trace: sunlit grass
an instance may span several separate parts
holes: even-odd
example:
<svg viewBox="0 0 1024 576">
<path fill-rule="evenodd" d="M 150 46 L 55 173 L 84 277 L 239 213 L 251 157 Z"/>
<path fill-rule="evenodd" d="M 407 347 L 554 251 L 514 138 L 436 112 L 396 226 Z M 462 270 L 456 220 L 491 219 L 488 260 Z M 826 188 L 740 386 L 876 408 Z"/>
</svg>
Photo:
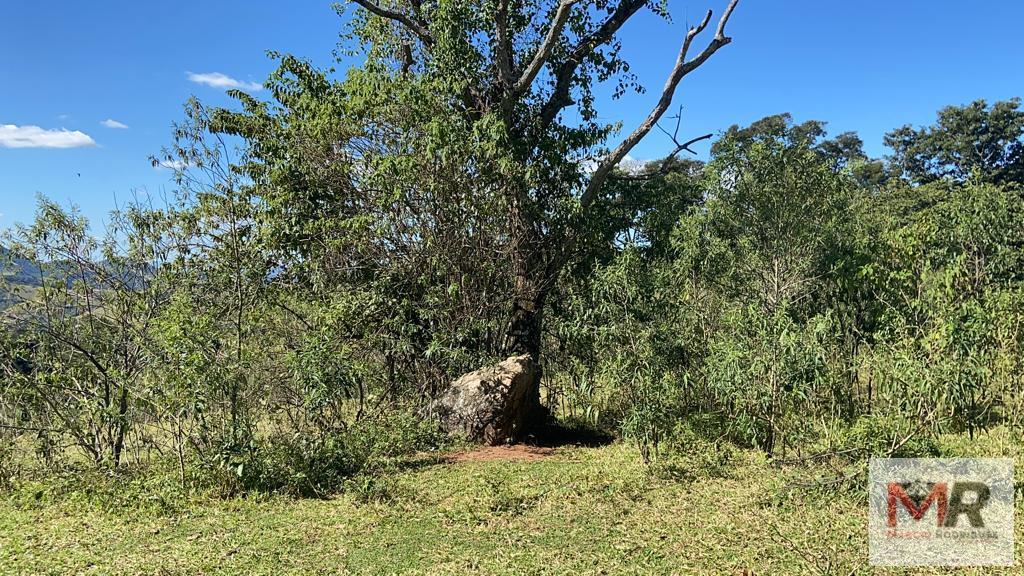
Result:
<svg viewBox="0 0 1024 576">
<path fill-rule="evenodd" d="M 428 460 L 375 483 L 326 500 L 263 496 L 224 500 L 196 497 L 163 508 L 145 499 L 162 498 L 152 484 L 117 500 L 75 491 L 52 497 L 42 483 L 23 486 L 0 502 L 0 572 L 36 574 L 393 574 L 744 574 L 867 574 L 866 508 L 862 491 L 782 491 L 795 478 L 814 476 L 815 469 L 772 467 L 760 452 L 737 450 L 726 472 L 698 473 L 694 481 L 676 481 L 645 468 L 632 446 L 618 443 L 599 448 L 562 448 L 549 458 L 531 462 L 498 461 L 443 463 Z M 943 441 L 951 453 L 1018 456 L 1021 448 L 998 434 L 972 443 L 956 437 Z"/>
</svg>

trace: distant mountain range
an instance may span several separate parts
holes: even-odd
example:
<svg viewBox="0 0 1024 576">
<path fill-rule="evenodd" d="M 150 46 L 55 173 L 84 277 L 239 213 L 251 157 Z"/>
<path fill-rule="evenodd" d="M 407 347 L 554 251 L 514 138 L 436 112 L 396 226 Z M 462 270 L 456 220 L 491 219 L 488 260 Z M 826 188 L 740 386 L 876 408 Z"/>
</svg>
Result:
<svg viewBox="0 0 1024 576">
<path fill-rule="evenodd" d="M 36 287 L 40 285 L 42 277 L 39 268 L 30 260 L 20 256 L 12 252 L 6 248 L 0 245 L 0 273 L 9 283 L 14 284 Z"/>
<path fill-rule="evenodd" d="M 77 267 L 68 261 L 52 261 L 45 263 L 42 267 L 36 262 L 0 245 L 0 307 L 1 311 L 13 302 L 12 293 L 21 289 L 34 289 L 42 286 L 45 278 L 62 279 L 69 284 L 84 277 Z M 108 261 L 104 260 L 92 264 L 85 272 L 85 278 L 90 280 L 95 279 L 96 271 L 101 270 L 107 272 L 107 278 L 115 277 L 120 273 Z M 137 271 L 130 272 L 124 271 L 123 281 L 130 287 L 140 286 Z M 156 272 L 156 267 L 147 265 L 144 273 L 149 276 Z"/>
</svg>

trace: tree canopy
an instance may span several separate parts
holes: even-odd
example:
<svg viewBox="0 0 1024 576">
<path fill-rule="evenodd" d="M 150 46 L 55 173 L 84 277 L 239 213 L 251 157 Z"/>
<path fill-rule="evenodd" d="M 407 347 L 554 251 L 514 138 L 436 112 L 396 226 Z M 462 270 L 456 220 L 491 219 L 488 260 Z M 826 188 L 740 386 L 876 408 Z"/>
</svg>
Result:
<svg viewBox="0 0 1024 576">
<path fill-rule="evenodd" d="M 977 100 L 967 105 L 946 107 L 939 111 L 935 125 L 916 129 L 906 125 L 886 134 L 885 142 L 893 151 L 891 162 L 895 172 L 912 183 L 920 184 L 942 179 L 950 179 L 959 183 L 973 178 L 980 181 L 1002 184 L 1021 181 L 1024 176 L 1024 111 L 1020 111 L 1021 98 L 1013 98 L 990 105 L 984 100 Z"/>
</svg>

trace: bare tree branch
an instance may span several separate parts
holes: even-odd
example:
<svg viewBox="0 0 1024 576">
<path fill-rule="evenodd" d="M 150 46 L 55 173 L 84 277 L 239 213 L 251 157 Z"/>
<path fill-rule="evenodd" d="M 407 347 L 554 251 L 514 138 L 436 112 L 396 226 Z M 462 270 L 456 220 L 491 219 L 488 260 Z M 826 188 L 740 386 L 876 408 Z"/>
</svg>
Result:
<svg viewBox="0 0 1024 576">
<path fill-rule="evenodd" d="M 510 98 L 514 98 L 528 89 L 538 75 L 554 46 L 561 37 L 562 30 L 574 6 L 579 0 L 562 0 L 559 4 L 547 34 L 530 62 L 517 82 L 512 88 Z"/>
<path fill-rule="evenodd" d="M 424 24 L 415 20 L 407 15 L 400 12 L 384 8 L 370 0 L 351 0 L 361 6 L 370 12 L 376 15 L 399 23 L 417 35 L 425 45 L 430 46 L 433 44 L 433 40 Z"/>
<path fill-rule="evenodd" d="M 649 133 L 671 104 L 675 90 L 682 78 L 698 67 L 720 48 L 731 42 L 731 38 L 724 35 L 725 26 L 739 0 L 731 0 L 718 24 L 715 36 L 704 50 L 692 60 L 687 61 L 687 54 L 693 39 L 705 29 L 713 13 L 709 10 L 700 24 L 695 27 L 691 27 L 687 33 L 679 53 L 674 67 L 662 91 L 661 97 L 646 119 L 609 154 L 602 161 L 594 172 L 581 198 L 581 203 L 584 208 L 591 204 L 612 170 L 641 139 Z"/>
<path fill-rule="evenodd" d="M 724 35 L 725 27 L 738 1 L 739 0 L 732 0 L 726 9 L 719 21 L 714 39 L 698 56 L 685 64 L 683 74 L 684 76 L 701 65 L 715 52 L 723 46 L 731 42 L 731 38 Z M 709 10 L 707 17 L 712 16 Z M 706 25 L 706 17 L 704 25 Z M 701 32 L 698 29 L 697 33 Z"/>
<path fill-rule="evenodd" d="M 693 138 L 681 144 L 679 144 L 675 151 L 674 151 L 668 156 L 673 157 L 679 152 L 684 150 L 693 154 L 697 153 L 689 147 L 690 145 L 703 140 L 709 139 L 713 136 L 712 132 L 704 135 Z"/>
<path fill-rule="evenodd" d="M 542 129 L 547 129 L 561 110 L 572 103 L 570 93 L 574 76 L 578 68 L 585 58 L 598 48 L 611 40 L 624 23 L 649 1 L 647 0 L 623 0 L 599 28 L 581 39 L 566 61 L 559 66 L 555 73 L 555 86 L 553 92 L 542 108 L 540 125 Z"/>
</svg>

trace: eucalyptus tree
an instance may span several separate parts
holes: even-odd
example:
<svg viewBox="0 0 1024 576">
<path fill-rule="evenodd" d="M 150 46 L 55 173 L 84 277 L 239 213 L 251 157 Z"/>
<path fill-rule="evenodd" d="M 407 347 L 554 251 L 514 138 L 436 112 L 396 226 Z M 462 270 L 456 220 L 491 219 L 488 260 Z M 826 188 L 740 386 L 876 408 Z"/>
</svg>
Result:
<svg viewBox="0 0 1024 576">
<path fill-rule="evenodd" d="M 832 409 L 833 392 L 820 385 L 830 383 L 822 361 L 837 332 L 832 314 L 843 295 L 834 290 L 850 252 L 853 182 L 841 158 L 829 153 L 821 123 L 811 122 L 794 125 L 786 114 L 763 119 L 744 129 L 733 127 L 713 146 L 713 157 L 706 170 L 707 202 L 680 220 L 674 237 L 681 293 L 710 289 L 719 303 L 710 321 L 717 329 L 710 335 L 703 369 L 711 402 L 726 406 L 732 430 L 771 451 L 792 442 L 808 408 Z M 703 288 L 693 287 L 690 276 L 700 277 Z"/>
<path fill-rule="evenodd" d="M 1015 423 L 1020 412 L 1019 394 L 1020 378 L 1022 307 L 1024 223 L 1024 199 L 1018 187 L 971 183 L 965 185 L 939 181 L 915 187 L 894 188 L 874 199 L 875 208 L 882 216 L 879 232 L 879 253 L 864 279 L 879 303 L 880 315 L 872 361 L 879 403 L 935 427 L 948 423 L 971 433 L 1005 417 Z"/>
<path fill-rule="evenodd" d="M 281 65 L 265 85 L 273 97 L 268 102 L 234 91 L 242 110 L 214 110 L 211 132 L 242 137 L 246 160 L 233 169 L 246 176 L 261 214 L 257 217 L 276 281 L 289 280 L 323 294 L 343 292 L 362 302 L 354 308 L 362 319 L 350 322 L 350 337 L 414 352 L 409 364 L 432 354 L 456 359 L 452 367 L 507 353 L 541 354 L 543 310 L 561 270 L 580 256 L 591 236 L 589 218 L 617 200 L 616 188 L 608 185 L 621 161 L 668 111 L 679 83 L 731 41 L 725 29 L 738 1 L 728 3 L 706 43 L 700 40 L 713 21 L 711 10 L 683 34 L 675 62 L 654 106 L 641 123 L 617 138 L 619 125 L 602 120 L 596 86 L 615 81 L 615 96 L 640 87 L 621 53 L 620 29 L 644 9 L 669 19 L 665 4 L 642 0 L 553 1 L 473 0 L 435 2 L 353 0 L 337 9 L 350 16 L 338 55 L 360 61 L 340 78 L 294 57 L 275 54 Z M 189 146 L 180 143 L 172 152 L 188 157 Z M 678 142 L 672 156 L 688 148 L 691 142 Z"/>
</svg>

